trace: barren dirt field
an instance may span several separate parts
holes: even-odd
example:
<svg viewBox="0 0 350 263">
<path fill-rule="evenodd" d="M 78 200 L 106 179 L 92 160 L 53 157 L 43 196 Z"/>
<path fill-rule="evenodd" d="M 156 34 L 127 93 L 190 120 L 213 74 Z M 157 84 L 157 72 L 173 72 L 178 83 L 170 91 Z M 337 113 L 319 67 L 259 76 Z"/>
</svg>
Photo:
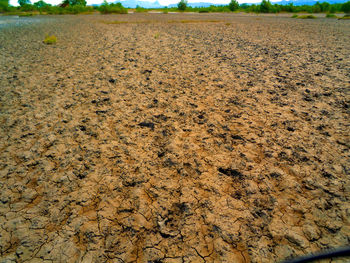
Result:
<svg viewBox="0 0 350 263">
<path fill-rule="evenodd" d="M 41 22 L 0 28 L 0 262 L 250 262 L 277 262 L 295 256 L 330 248 L 342 247 L 350 243 L 350 123 L 350 21 L 328 19 L 300 20 L 282 16 L 264 16 L 233 14 L 130 14 L 116 15 L 44 16 Z M 56 45 L 46 45 L 42 42 L 46 34 L 55 34 L 58 40 Z"/>
</svg>

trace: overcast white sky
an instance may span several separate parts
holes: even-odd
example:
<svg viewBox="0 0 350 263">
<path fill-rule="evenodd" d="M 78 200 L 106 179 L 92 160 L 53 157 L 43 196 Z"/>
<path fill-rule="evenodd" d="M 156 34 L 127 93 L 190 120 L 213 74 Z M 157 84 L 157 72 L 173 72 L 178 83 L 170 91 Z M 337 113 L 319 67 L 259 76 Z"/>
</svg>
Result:
<svg viewBox="0 0 350 263">
<path fill-rule="evenodd" d="M 230 2 L 230 0 L 191 0 L 187 1 L 190 3 L 199 2 L 208 2 L 220 4 L 226 4 Z M 158 0 L 158 2 L 162 5 L 166 5 L 177 3 L 181 0 Z M 44 0 L 44 1 L 53 5 L 56 5 L 62 2 L 64 0 Z M 89 5 L 94 4 L 98 4 L 103 2 L 103 0 L 87 0 L 87 4 Z M 238 0 L 239 3 L 255 3 L 260 2 L 262 1 L 256 0 Z M 17 6 L 18 4 L 17 0 L 10 0 L 10 4 L 14 6 Z M 31 0 L 32 3 L 39 1 L 40 0 Z M 106 0 L 109 2 L 113 2 L 118 0 L 110 0 L 112 1 Z M 148 2 L 155 2 L 155 0 L 151 0 Z"/>
</svg>

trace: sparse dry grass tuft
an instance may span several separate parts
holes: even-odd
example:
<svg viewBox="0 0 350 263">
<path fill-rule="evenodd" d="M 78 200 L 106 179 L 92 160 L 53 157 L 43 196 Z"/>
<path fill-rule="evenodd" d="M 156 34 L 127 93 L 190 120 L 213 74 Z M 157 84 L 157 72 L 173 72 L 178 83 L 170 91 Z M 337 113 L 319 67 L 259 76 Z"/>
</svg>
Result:
<svg viewBox="0 0 350 263">
<path fill-rule="evenodd" d="M 47 44 L 48 45 L 56 44 L 57 40 L 57 37 L 53 35 L 51 36 L 46 36 L 44 40 L 43 39 L 43 43 Z"/>
</svg>

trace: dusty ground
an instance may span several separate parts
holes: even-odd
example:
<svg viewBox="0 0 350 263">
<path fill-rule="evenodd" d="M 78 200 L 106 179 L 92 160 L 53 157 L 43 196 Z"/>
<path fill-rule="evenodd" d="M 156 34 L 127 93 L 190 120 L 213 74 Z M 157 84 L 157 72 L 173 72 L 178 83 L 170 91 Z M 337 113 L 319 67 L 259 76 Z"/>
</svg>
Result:
<svg viewBox="0 0 350 263">
<path fill-rule="evenodd" d="M 350 21 L 319 19 L 309 21 L 280 17 L 204 14 L 132 14 L 119 16 L 76 16 L 42 17 L 43 23 L 34 23 L 27 26 L 2 28 L 0 32 L 0 183 L 0 262 L 276 262 L 292 256 L 349 244 L 350 238 L 349 120 L 350 56 Z M 55 34 L 59 39 L 57 45 L 47 46 L 41 43 L 46 34 Z M 117 20 L 129 23 L 107 24 Z"/>
</svg>

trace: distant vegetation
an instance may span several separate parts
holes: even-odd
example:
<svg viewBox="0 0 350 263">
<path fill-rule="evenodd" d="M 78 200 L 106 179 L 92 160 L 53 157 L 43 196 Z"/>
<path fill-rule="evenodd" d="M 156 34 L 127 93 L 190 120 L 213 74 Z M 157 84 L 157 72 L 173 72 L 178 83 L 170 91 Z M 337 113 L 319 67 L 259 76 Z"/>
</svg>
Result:
<svg viewBox="0 0 350 263">
<path fill-rule="evenodd" d="M 185 0 L 180 0 L 180 1 L 177 6 L 178 8 L 178 10 L 183 11 L 184 11 L 188 8 L 187 3 L 187 1 Z"/>
<path fill-rule="evenodd" d="M 299 13 L 326 13 L 328 18 L 335 17 L 335 16 L 331 14 L 343 12 L 348 15 L 343 18 L 347 18 L 350 13 L 350 1 L 342 4 L 331 4 L 327 2 L 317 2 L 313 5 L 309 5 L 295 6 L 291 3 L 287 5 L 272 4 L 269 0 L 264 0 L 259 4 L 239 4 L 237 0 L 233 0 L 227 5 L 212 5 L 208 7 L 193 7 L 189 6 L 187 0 L 181 0 L 176 7 L 155 9 L 164 13 L 181 11 L 182 12 L 197 12 L 201 13 L 218 12 L 229 12 L 278 13 L 282 12 Z M 37 14 L 70 14 L 91 13 L 95 11 L 98 11 L 103 14 L 112 14 L 110 13 L 125 14 L 128 12 L 128 8 L 123 7 L 121 3 L 109 3 L 105 0 L 102 5 L 94 7 L 86 6 L 86 0 L 65 0 L 60 4 L 56 6 L 53 6 L 47 3 L 42 0 L 32 3 L 28 0 L 18 0 L 19 6 L 15 7 L 10 5 L 8 0 L 0 0 L 0 13 L 6 13 L 10 15 L 22 15 L 27 16 Z M 138 12 L 146 12 L 149 10 L 138 5 L 133 11 Z"/>
<path fill-rule="evenodd" d="M 126 14 L 128 12 L 126 8 L 123 7 L 121 3 L 112 4 L 114 3 L 108 4 L 106 0 L 104 0 L 104 3 L 98 7 L 98 11 L 99 11 L 103 14 L 109 14 L 113 13 L 118 14 Z"/>
<path fill-rule="evenodd" d="M 264 0 L 259 4 L 243 4 L 239 5 L 237 1 L 233 0 L 226 6 L 225 5 L 217 6 L 213 5 L 209 7 L 192 7 L 179 3 L 186 2 L 183 0 L 179 2 L 177 9 L 181 11 L 196 12 L 204 13 L 205 12 L 240 12 L 267 13 L 278 13 L 282 12 L 299 13 L 328 13 L 332 14 L 338 12 L 350 13 L 350 1 L 343 4 L 331 4 L 327 2 L 317 2 L 313 5 L 307 5 L 295 6 L 291 3 L 287 5 L 272 4 L 269 0 Z M 177 11 L 176 8 L 169 8 L 168 11 Z"/>
</svg>

